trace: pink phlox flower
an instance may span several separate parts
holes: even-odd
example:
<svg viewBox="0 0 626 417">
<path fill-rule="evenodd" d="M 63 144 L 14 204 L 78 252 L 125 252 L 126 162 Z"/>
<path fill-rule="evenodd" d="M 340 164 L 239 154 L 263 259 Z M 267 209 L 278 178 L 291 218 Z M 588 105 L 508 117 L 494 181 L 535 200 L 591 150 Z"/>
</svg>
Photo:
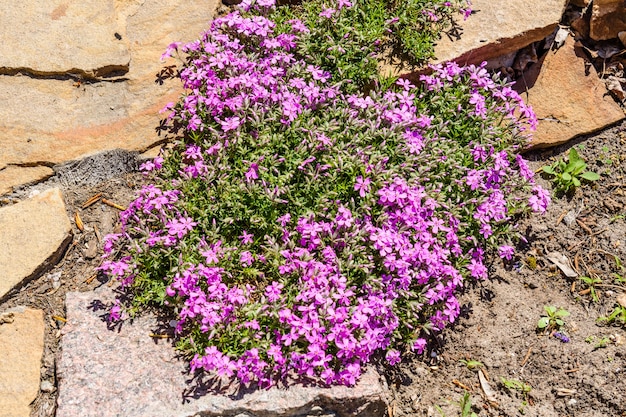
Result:
<svg viewBox="0 0 626 417">
<path fill-rule="evenodd" d="M 106 257 L 107 256 L 111 254 L 116 243 L 122 236 L 122 234 L 120 233 L 113 233 L 106 235 L 104 239 L 103 250 L 103 251 Z"/>
<path fill-rule="evenodd" d="M 254 257 L 250 251 L 242 251 L 240 255 L 240 263 L 245 266 L 249 266 L 248 267 L 252 265 L 254 261 Z"/>
<path fill-rule="evenodd" d="M 498 249 L 498 253 L 501 259 L 511 260 L 515 252 L 515 250 L 512 246 L 506 245 L 501 245 Z"/>
<path fill-rule="evenodd" d="M 122 316 L 122 309 L 120 303 L 120 301 L 116 299 L 113 305 L 110 309 L 108 315 L 108 321 L 111 322 L 117 322 L 121 320 Z"/>
<path fill-rule="evenodd" d="M 348 0 L 338 0 L 337 8 L 340 10 L 345 7 L 346 8 L 350 8 L 354 5 Z"/>
<path fill-rule="evenodd" d="M 161 61 L 165 61 L 167 58 L 171 57 L 173 52 L 177 51 L 179 46 L 183 43 L 181 42 L 173 42 L 167 46 L 166 51 L 160 56 Z"/>
<path fill-rule="evenodd" d="M 245 175 L 246 181 L 251 182 L 249 181 L 255 180 L 259 178 L 258 172 L 259 172 L 258 168 L 258 164 L 254 163 L 251 163 L 249 168 Z"/>
<path fill-rule="evenodd" d="M 423 353 L 427 346 L 427 342 L 426 340 L 422 338 L 418 338 L 411 346 L 411 350 L 415 352 L 419 355 Z"/>
<path fill-rule="evenodd" d="M 168 231 L 168 235 L 175 236 L 179 239 L 183 237 L 197 225 L 197 222 L 194 222 L 192 218 L 188 217 L 181 217 L 170 220 L 166 225 Z"/>
<path fill-rule="evenodd" d="M 291 26 L 294 33 L 309 33 L 309 30 L 300 19 L 293 19 L 288 21 L 288 22 Z"/>
<path fill-rule="evenodd" d="M 545 213 L 549 204 L 551 199 L 549 192 L 544 189 L 540 186 L 534 186 L 532 190 L 533 194 L 528 200 L 530 206 L 533 211 L 541 213 Z"/>
<path fill-rule="evenodd" d="M 273 303 L 279 300 L 281 295 L 281 292 L 284 287 L 284 285 L 279 283 L 275 281 L 274 281 L 269 285 L 267 286 L 265 290 L 265 294 L 268 300 L 268 302 Z"/>
<path fill-rule="evenodd" d="M 396 86 L 397 85 L 401 87 L 405 90 L 407 90 L 407 91 L 412 89 L 416 87 L 408 80 L 403 78 L 399 78 L 396 82 Z"/>
<path fill-rule="evenodd" d="M 255 235 L 251 234 L 244 230 L 239 238 L 244 245 L 248 244 L 253 243 L 254 239 L 253 241 L 254 236 Z"/>
<path fill-rule="evenodd" d="M 350 210 L 342 206 L 338 208 L 338 211 L 336 217 L 335 216 L 335 221 L 338 227 L 343 227 L 348 228 L 352 225 L 354 220 L 352 216 L 352 214 Z"/>
<path fill-rule="evenodd" d="M 534 174 L 532 170 L 530 168 L 526 160 L 519 154 L 517 154 L 516 157 L 516 161 L 521 176 L 527 180 L 531 181 L 533 178 Z"/>
<path fill-rule="evenodd" d="M 268 8 L 273 7 L 275 4 L 275 0 L 256 0 L 256 5 Z"/>
<path fill-rule="evenodd" d="M 359 194 L 361 198 L 365 197 L 370 190 L 371 179 L 367 178 L 363 178 L 362 176 L 358 176 L 355 183 L 354 188 L 355 191 L 359 191 Z"/>
<path fill-rule="evenodd" d="M 228 117 L 223 121 L 216 119 L 220 124 L 221 125 L 224 132 L 229 132 L 227 131 L 235 130 L 241 126 L 243 122 L 241 118 L 237 116 L 231 116 L 233 117 Z"/>
<path fill-rule="evenodd" d="M 319 15 L 320 17 L 324 17 L 328 19 L 332 18 L 333 14 L 337 11 L 336 10 L 331 8 L 327 8 L 320 12 Z"/>
<path fill-rule="evenodd" d="M 478 261 L 475 259 L 471 259 L 469 265 L 467 265 L 467 268 L 470 273 L 472 277 L 479 279 L 486 279 L 488 276 L 487 271 L 488 273 L 487 269 L 482 262 Z"/>
</svg>

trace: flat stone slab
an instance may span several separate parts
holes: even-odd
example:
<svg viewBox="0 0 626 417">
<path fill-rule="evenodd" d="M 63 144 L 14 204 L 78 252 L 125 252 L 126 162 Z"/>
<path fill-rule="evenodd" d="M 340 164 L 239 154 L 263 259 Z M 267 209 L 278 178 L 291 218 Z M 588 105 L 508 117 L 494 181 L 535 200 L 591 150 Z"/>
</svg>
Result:
<svg viewBox="0 0 626 417">
<path fill-rule="evenodd" d="M 54 74 L 72 72 L 94 76 L 101 76 L 113 71 L 127 71 L 130 60 L 129 46 L 123 21 L 118 19 L 114 0 L 83 0 L 79 1 L 57 0 L 21 0 L 17 2 L 4 2 L 0 8 L 0 38 L 2 42 L 0 48 L 0 71 L 5 72 L 14 69 L 25 69 L 36 74 Z"/>
<path fill-rule="evenodd" d="M 183 417 L 199 415 L 206 416 L 237 416 L 256 417 L 317 415 L 334 412 L 338 416 L 382 416 L 386 411 L 385 392 L 375 371 L 366 372 L 357 386 L 325 388 L 294 386 L 288 389 L 259 390 L 233 395 L 203 394 L 196 396 L 189 394 L 191 377 L 186 370 L 186 363 L 176 358 L 171 342 L 161 339 L 152 339 L 149 335 L 155 330 L 156 320 L 149 317 L 138 318 L 132 325 L 124 322 L 120 331 L 108 330 L 103 318 L 104 310 L 98 310 L 99 305 L 112 299 L 111 290 L 105 286 L 95 292 L 66 294 L 67 321 L 61 340 L 61 355 L 57 366 L 59 390 L 57 417 L 107 417 L 111 416 L 138 417 L 158 416 Z"/>
<path fill-rule="evenodd" d="M 594 132 L 624 119 L 625 113 L 607 92 L 604 84 L 598 77 L 593 68 L 586 74 L 585 60 L 577 55 L 572 37 L 568 37 L 564 45 L 555 52 L 550 50 L 542 62 L 537 63 L 524 77 L 530 84 L 527 96 L 524 84 L 519 83 L 517 87 L 522 90 L 522 95 L 532 107 L 538 118 L 538 129 L 533 135 L 532 146 L 538 148 L 553 146 L 564 143 L 577 136 Z M 535 71 L 539 71 L 538 77 Z"/>
<path fill-rule="evenodd" d="M 44 316 L 43 311 L 20 307 L 0 313 L 0 417 L 29 417 L 31 411 L 29 406 L 38 394 L 40 385 L 40 370 L 44 344 Z"/>
<path fill-rule="evenodd" d="M 484 61 L 514 52 L 534 42 L 541 40 L 549 35 L 556 27 L 562 16 L 568 0 L 472 0 L 471 9 L 475 11 L 467 20 L 458 22 L 461 28 L 458 34 L 442 35 L 435 48 L 435 54 L 437 62 L 455 61 L 461 64 L 479 64 Z"/>
<path fill-rule="evenodd" d="M 130 58 L 126 60 L 128 72 L 115 82 L 107 81 L 83 83 L 76 79 L 40 79 L 22 75 L 0 75 L 0 100 L 3 104 L 0 114 L 0 170 L 9 166 L 53 165 L 80 159 L 99 152 L 119 148 L 131 151 L 143 151 L 162 141 L 164 137 L 157 132 L 162 116 L 158 113 L 167 103 L 176 101 L 182 92 L 180 80 L 164 80 L 163 84 L 156 82 L 158 73 L 167 65 L 177 64 L 174 59 L 164 63 L 160 61 L 161 55 L 170 43 L 178 41 L 188 42 L 198 38 L 208 28 L 220 0 L 170 0 L 128 1 L 110 0 L 105 1 L 66 2 L 68 6 L 58 20 L 67 19 L 79 7 L 83 16 L 82 30 L 110 33 L 112 44 L 125 44 Z M 72 45 L 70 49 L 78 55 L 82 53 L 94 62 L 71 65 L 84 70 L 101 66 L 99 53 L 80 47 L 82 40 L 67 26 L 63 31 L 64 41 Z M 38 56 L 23 52 L 22 47 L 29 42 L 9 36 L 3 39 L 1 48 L 18 51 L 25 56 L 32 56 L 38 60 L 40 55 L 55 56 L 54 45 L 43 46 Z M 22 12 L 22 2 L 8 2 L 0 6 L 0 18 Z M 111 21 L 101 27 L 89 19 L 98 10 Z M 42 31 L 40 23 L 23 23 L 24 31 Z M 62 5 L 61 1 L 41 2 L 30 0 L 26 4 L 41 3 L 40 9 L 49 8 L 48 3 Z M 88 33 L 81 37 L 92 39 L 96 34 Z M 108 58 L 101 61 L 111 65 L 112 59 Z M 122 36 L 122 41 L 115 38 L 115 32 Z M 71 68 L 65 68 L 66 74 L 72 74 Z M 19 64 L 0 64 L 0 71 L 4 65 Z"/>
<path fill-rule="evenodd" d="M 35 278 L 57 262 L 72 238 L 71 231 L 71 225 L 65 210 L 65 206 L 60 190 L 55 188 L 44 191 L 31 198 L 18 203 L 0 208 L 0 300 L 14 287 L 31 278 Z"/>
<path fill-rule="evenodd" d="M 0 170 L 0 195 L 12 192 L 14 186 L 28 184 L 45 180 L 54 174 L 54 172 L 51 168 L 44 166 L 26 167 L 10 166 Z"/>
</svg>

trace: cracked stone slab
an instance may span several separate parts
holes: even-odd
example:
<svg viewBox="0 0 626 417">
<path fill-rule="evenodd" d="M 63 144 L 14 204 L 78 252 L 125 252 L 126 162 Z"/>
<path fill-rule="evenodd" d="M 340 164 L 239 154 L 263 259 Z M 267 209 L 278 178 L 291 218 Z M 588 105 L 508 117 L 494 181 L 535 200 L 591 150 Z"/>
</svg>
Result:
<svg viewBox="0 0 626 417">
<path fill-rule="evenodd" d="M 443 34 L 435 47 L 435 55 L 438 62 L 455 61 L 461 64 L 477 64 L 518 50 L 532 43 L 543 39 L 553 32 L 560 20 L 568 0 L 472 0 L 472 8 L 474 12 L 465 22 L 461 17 L 459 23 L 460 29 L 447 34 Z"/>
<path fill-rule="evenodd" d="M 626 3 L 622 0 L 594 0 L 592 8 L 592 13 L 590 23 L 590 37 L 595 40 L 604 40 L 617 38 L 619 33 L 626 30 Z"/>
<path fill-rule="evenodd" d="M 44 316 L 43 311 L 23 307 L 19 307 L 0 313 L 0 417 L 30 417 L 30 405 L 38 394 L 40 385 L 40 370 L 44 344 Z"/>
<path fill-rule="evenodd" d="M 21 185 L 26 185 L 42 181 L 52 176 L 54 173 L 52 169 L 45 166 L 24 167 L 16 166 L 10 166 L 0 170 L 0 195 L 12 192 L 14 186 Z"/>
<path fill-rule="evenodd" d="M 285 389 L 276 388 L 226 395 L 204 393 L 183 395 L 192 387 L 185 363 L 178 359 L 170 343 L 162 339 L 153 339 L 148 336 L 155 330 L 156 320 L 149 317 L 141 317 L 130 324 L 124 323 L 120 330 L 108 330 L 103 318 L 104 311 L 99 307 L 112 299 L 111 290 L 105 286 L 95 292 L 66 294 L 67 320 L 60 343 L 61 354 L 57 369 L 59 386 L 57 417 L 121 416 L 132 417 L 169 416 L 173 417 L 210 416 L 282 417 L 330 414 L 342 417 L 355 416 L 381 416 L 387 410 L 384 400 L 386 393 L 375 371 L 367 372 L 355 387 L 341 387 L 323 388 L 296 386 Z"/>
<path fill-rule="evenodd" d="M 129 44 L 123 22 L 118 17 L 114 0 L 83 0 L 79 1 L 61 0 L 21 0 L 17 2 L 3 2 L 0 14 L 0 37 L 2 41 L 0 48 L 0 69 L 4 72 L 19 69 L 23 69 L 36 74 L 58 74 L 70 72 L 95 76 L 103 76 L 116 71 L 127 71 L 130 60 Z"/>
<path fill-rule="evenodd" d="M 183 91 L 179 80 L 165 80 L 162 84 L 155 82 L 164 65 L 176 64 L 175 59 L 162 63 L 160 57 L 170 43 L 177 41 L 188 42 L 198 38 L 208 27 L 218 5 L 219 0 L 166 0 L 136 1 L 116 0 L 102 2 L 102 7 L 114 5 L 112 21 L 121 26 L 119 34 L 128 45 L 130 64 L 123 80 L 81 83 L 74 80 L 38 79 L 26 75 L 0 76 L 0 101 L 4 104 L 0 112 L 0 170 L 12 165 L 54 165 L 80 159 L 100 152 L 118 148 L 130 151 L 143 151 L 164 140 L 157 132 L 161 119 L 160 111 L 166 104 L 176 101 Z M 3 47 L 18 50 L 26 41 L 10 40 L 3 39 Z M 72 2 L 65 13 L 69 15 L 71 8 L 83 3 L 90 4 L 94 2 Z M 93 24 L 85 24 L 85 30 L 101 31 Z M 75 37 L 68 27 L 64 34 L 69 41 Z M 54 54 L 54 49 L 43 49 L 41 54 Z M 18 6 L 7 5 L 0 6 L 1 11 Z"/>
<path fill-rule="evenodd" d="M 605 87 L 593 69 L 586 75 L 585 59 L 576 53 L 573 37 L 568 37 L 564 45 L 555 52 L 551 51 L 538 63 L 533 65 L 524 78 L 529 82 L 527 95 L 522 93 L 532 107 L 538 118 L 538 127 L 534 133 L 531 145 L 537 148 L 553 146 L 564 143 L 577 136 L 594 132 L 620 121 L 625 117 L 624 112 L 607 92 Z M 516 87 L 525 90 L 525 86 L 521 83 Z"/>
<path fill-rule="evenodd" d="M 57 262 L 72 238 L 71 231 L 71 225 L 66 213 L 65 205 L 60 190 L 54 188 L 45 191 L 29 199 L 7 206 L 0 208 L 0 300 L 15 287 L 28 280 L 39 276 Z"/>
</svg>

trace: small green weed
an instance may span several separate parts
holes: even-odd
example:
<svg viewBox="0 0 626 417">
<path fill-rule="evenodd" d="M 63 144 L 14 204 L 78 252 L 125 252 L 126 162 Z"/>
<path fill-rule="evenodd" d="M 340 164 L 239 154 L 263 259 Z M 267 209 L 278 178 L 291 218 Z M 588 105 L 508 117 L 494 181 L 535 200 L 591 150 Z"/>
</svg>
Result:
<svg viewBox="0 0 626 417">
<path fill-rule="evenodd" d="M 546 314 L 540 318 L 537 324 L 537 328 L 542 331 L 546 331 L 559 330 L 566 324 L 563 318 L 567 317 L 571 314 L 567 310 L 553 306 L 544 306 L 544 310 Z"/>
<path fill-rule="evenodd" d="M 478 361 L 470 359 L 466 360 L 462 359 L 458 361 L 469 369 L 469 370 L 476 371 L 484 366 L 484 364 Z"/>
<path fill-rule="evenodd" d="M 605 348 L 606 348 L 611 341 L 611 339 L 607 336 L 602 337 L 598 340 L 595 336 L 591 335 L 585 339 L 585 342 L 594 345 L 593 349 L 594 351 L 598 349 Z"/>
<path fill-rule="evenodd" d="M 463 396 L 461 399 L 459 404 L 461 408 L 461 417 L 478 417 L 476 413 L 471 410 L 472 407 L 471 396 L 469 392 L 465 391 Z"/>
<path fill-rule="evenodd" d="M 584 277 L 580 277 L 580 279 L 584 287 L 588 289 L 592 299 L 595 302 L 599 302 L 599 300 L 596 289 L 595 285 L 597 284 L 601 284 L 602 280 L 599 278 L 595 278 L 583 276 Z"/>
<path fill-rule="evenodd" d="M 612 312 L 608 316 L 604 316 L 597 319 L 597 323 L 608 324 L 615 324 L 626 325 L 626 307 L 618 303 L 616 305 Z"/>
<path fill-rule="evenodd" d="M 516 391 L 522 394 L 522 395 L 526 400 L 529 394 L 532 389 L 532 386 L 521 381 L 513 379 L 507 379 L 501 376 L 501 381 L 503 385 L 507 390 L 512 391 Z"/>
<path fill-rule="evenodd" d="M 553 184 L 557 192 L 568 193 L 581 185 L 581 180 L 592 181 L 597 181 L 600 177 L 597 173 L 590 171 L 586 171 L 587 165 L 574 148 L 571 148 L 568 156 L 568 161 L 563 160 L 559 160 L 550 165 L 544 166 L 542 169 L 545 174 L 552 177 Z"/>
</svg>

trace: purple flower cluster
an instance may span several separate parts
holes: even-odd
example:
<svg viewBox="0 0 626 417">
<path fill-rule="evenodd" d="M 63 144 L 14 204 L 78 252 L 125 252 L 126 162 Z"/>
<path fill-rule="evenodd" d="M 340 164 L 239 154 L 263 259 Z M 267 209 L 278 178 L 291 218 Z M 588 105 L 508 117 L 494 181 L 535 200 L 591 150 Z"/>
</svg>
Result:
<svg viewBox="0 0 626 417">
<path fill-rule="evenodd" d="M 102 270 L 133 292 L 131 312 L 153 302 L 171 307 L 178 316 L 176 329 L 187 352 L 195 353 L 190 368 L 269 387 L 279 378 L 309 378 L 323 383 L 353 385 L 376 353 L 381 351 L 390 365 L 398 364 L 407 348 L 421 354 L 426 349 L 428 334 L 455 322 L 461 310 L 456 295 L 466 279 L 486 279 L 486 248 L 496 249 L 501 259 L 513 259 L 514 218 L 528 209 L 543 213 L 550 199 L 546 191 L 532 182 L 533 172 L 515 151 L 525 144 L 525 129 L 536 121 L 515 91 L 493 79 L 482 67 L 438 66 L 416 86 L 402 79 L 391 90 L 363 95 L 345 93 L 339 85 L 330 85 L 331 75 L 297 55 L 299 36 L 309 31 L 302 21 L 289 20 L 290 32 L 278 33 L 270 14 L 274 0 L 245 1 L 241 10 L 216 20 L 200 40 L 186 45 L 172 45 L 167 54 L 179 49 L 188 55 L 180 75 L 187 92 L 171 110 L 169 118 L 184 127 L 184 137 L 170 153 L 142 166 L 155 179 L 157 184 L 145 186 L 121 217 L 123 233 L 107 236 Z M 341 0 L 334 7 L 323 11 L 329 17 L 353 4 Z M 122 309 L 117 303 L 110 312 L 113 319 L 119 319 Z"/>
</svg>

